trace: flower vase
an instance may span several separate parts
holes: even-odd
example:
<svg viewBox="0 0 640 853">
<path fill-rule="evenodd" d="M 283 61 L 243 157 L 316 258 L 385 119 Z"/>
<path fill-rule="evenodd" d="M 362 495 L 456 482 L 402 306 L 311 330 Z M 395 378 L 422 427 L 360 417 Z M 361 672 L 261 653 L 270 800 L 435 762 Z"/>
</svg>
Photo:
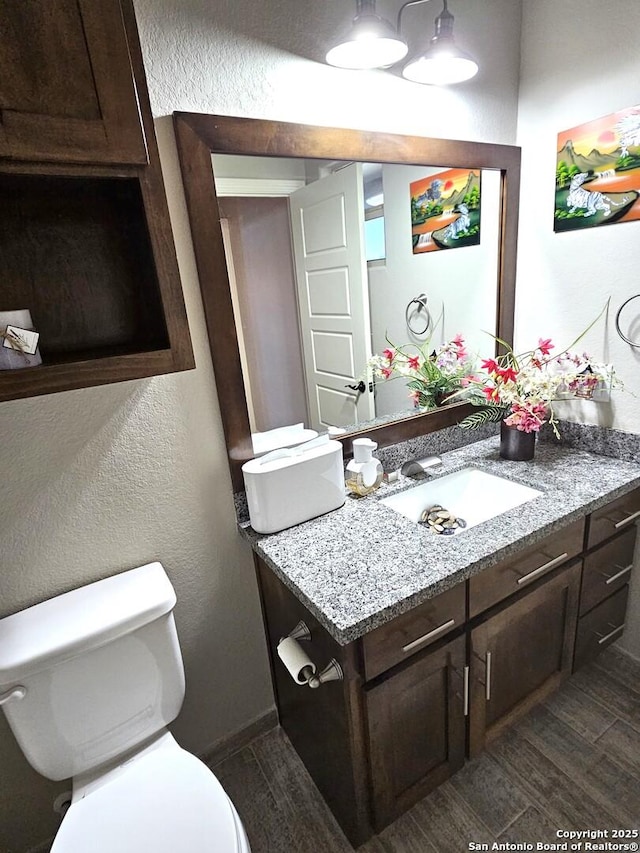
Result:
<svg viewBox="0 0 640 853">
<path fill-rule="evenodd" d="M 534 458 L 536 432 L 526 432 L 519 430 L 514 426 L 509 426 L 502 420 L 500 435 L 500 457 L 512 461 L 527 461 Z"/>
</svg>

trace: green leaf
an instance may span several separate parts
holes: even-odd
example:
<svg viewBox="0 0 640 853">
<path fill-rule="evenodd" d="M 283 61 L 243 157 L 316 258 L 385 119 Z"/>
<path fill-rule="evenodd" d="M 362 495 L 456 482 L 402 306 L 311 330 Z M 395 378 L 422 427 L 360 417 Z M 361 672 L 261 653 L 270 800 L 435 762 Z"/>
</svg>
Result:
<svg viewBox="0 0 640 853">
<path fill-rule="evenodd" d="M 488 407 L 473 413 L 463 419 L 459 425 L 462 429 L 470 430 L 479 428 L 479 427 L 491 422 L 497 422 L 503 419 L 507 411 L 504 407 Z"/>
</svg>

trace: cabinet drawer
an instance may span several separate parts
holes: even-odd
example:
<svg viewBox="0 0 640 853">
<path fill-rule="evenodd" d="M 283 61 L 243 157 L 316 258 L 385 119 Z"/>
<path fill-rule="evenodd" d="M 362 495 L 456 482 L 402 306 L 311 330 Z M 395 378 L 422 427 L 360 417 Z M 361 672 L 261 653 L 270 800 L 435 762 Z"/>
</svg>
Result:
<svg viewBox="0 0 640 853">
<path fill-rule="evenodd" d="M 363 648 L 366 679 L 370 679 L 409 657 L 444 636 L 450 631 L 463 625 L 465 621 L 465 583 L 460 583 L 452 588 L 367 634 L 363 639 Z"/>
<path fill-rule="evenodd" d="M 587 547 L 592 547 L 613 535 L 640 518 L 640 489 L 637 489 L 610 503 L 591 514 L 590 519 Z"/>
<path fill-rule="evenodd" d="M 550 572 L 555 568 L 581 552 L 583 548 L 584 526 L 584 519 L 580 519 L 567 527 L 477 575 L 469 579 L 469 601 L 470 619 Z"/>
<path fill-rule="evenodd" d="M 574 663 L 574 671 L 590 661 L 597 656 L 602 649 L 622 636 L 625 623 L 625 617 L 629 588 L 626 584 L 622 589 L 604 601 L 579 620 L 576 641 Z"/>
<path fill-rule="evenodd" d="M 633 565 L 634 551 L 637 531 L 634 524 L 625 531 L 603 545 L 585 558 L 580 606 L 580 615 L 584 614 L 628 582 Z"/>
</svg>

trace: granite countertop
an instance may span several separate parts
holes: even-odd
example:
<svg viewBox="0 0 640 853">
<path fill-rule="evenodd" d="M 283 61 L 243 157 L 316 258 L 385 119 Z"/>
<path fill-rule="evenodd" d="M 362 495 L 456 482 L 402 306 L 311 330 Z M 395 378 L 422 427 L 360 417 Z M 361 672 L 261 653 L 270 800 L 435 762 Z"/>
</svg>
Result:
<svg viewBox="0 0 640 853">
<path fill-rule="evenodd" d="M 640 486 L 640 464 L 542 442 L 538 444 L 533 462 L 509 462 L 498 458 L 499 439 L 494 437 L 442 454 L 444 465 L 437 476 L 444 476 L 469 465 L 537 489 L 544 494 L 505 513 L 454 536 L 440 537 L 381 503 L 382 499 L 417 484 L 403 477 L 364 498 L 348 497 L 342 508 L 279 533 L 261 536 L 246 524 L 239 527 L 256 552 L 340 644 L 347 644 L 382 624 L 620 496 Z"/>
</svg>

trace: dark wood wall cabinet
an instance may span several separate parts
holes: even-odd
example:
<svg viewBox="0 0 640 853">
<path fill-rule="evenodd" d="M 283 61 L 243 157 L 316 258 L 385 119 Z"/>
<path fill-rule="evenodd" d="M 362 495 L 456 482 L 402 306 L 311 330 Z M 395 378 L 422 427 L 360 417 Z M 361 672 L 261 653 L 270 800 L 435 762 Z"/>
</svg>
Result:
<svg viewBox="0 0 640 853">
<path fill-rule="evenodd" d="M 347 646 L 340 646 L 257 555 L 256 565 L 280 722 L 354 847 L 387 825 L 481 751 L 484 746 L 622 633 L 637 529 L 633 521 L 640 516 L 640 488 L 374 630 Z M 295 683 L 277 656 L 277 644 L 302 619 L 311 631 L 311 641 L 303 647 L 319 668 L 333 657 L 342 667 L 344 680 L 328 682 L 316 690 Z"/>
<path fill-rule="evenodd" d="M 38 340 L 43 365 L 0 371 L 0 401 L 183 370 L 194 366 L 192 350 L 134 15 L 132 0 L 0 0 L 0 311 L 29 309 Z"/>
</svg>

